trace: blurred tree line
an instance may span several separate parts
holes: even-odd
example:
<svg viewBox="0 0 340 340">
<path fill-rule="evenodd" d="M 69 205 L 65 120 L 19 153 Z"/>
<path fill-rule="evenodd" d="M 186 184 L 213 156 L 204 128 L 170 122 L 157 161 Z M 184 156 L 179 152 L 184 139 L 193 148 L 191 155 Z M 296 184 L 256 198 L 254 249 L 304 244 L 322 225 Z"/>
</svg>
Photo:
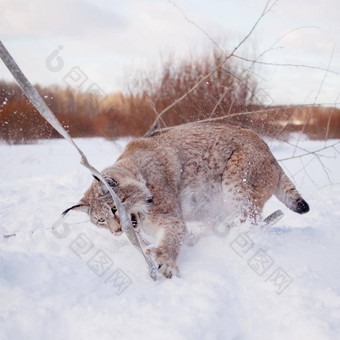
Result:
<svg viewBox="0 0 340 340">
<path fill-rule="evenodd" d="M 215 50 L 199 58 L 189 58 L 180 62 L 168 59 L 158 71 L 137 74 L 125 93 L 113 94 L 103 97 L 56 86 L 43 87 L 36 85 L 38 91 L 59 120 L 70 133 L 72 137 L 90 137 L 99 136 L 112 139 L 124 136 L 141 136 L 150 128 L 158 113 L 188 91 L 206 74 L 221 63 L 221 54 Z M 161 121 L 163 127 L 210 118 L 226 117 L 221 121 L 253 129 L 262 135 L 285 139 L 289 133 L 303 130 L 312 139 L 319 139 L 340 137 L 340 109 L 315 106 L 280 107 L 266 106 L 260 102 L 263 95 L 251 73 L 245 71 L 239 65 L 228 62 L 222 68 L 218 68 L 206 81 L 165 114 Z M 16 84 L 0 81 L 0 139 L 12 143 L 25 143 L 44 138 L 60 138 L 59 134 L 39 115 Z M 250 114 L 250 111 L 262 111 Z"/>
</svg>

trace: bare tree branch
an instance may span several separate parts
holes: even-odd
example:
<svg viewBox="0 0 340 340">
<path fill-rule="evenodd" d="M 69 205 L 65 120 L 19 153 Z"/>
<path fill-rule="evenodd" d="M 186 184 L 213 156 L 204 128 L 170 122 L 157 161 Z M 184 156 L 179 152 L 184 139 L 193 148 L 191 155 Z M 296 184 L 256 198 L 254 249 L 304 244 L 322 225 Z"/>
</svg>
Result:
<svg viewBox="0 0 340 340">
<path fill-rule="evenodd" d="M 236 55 L 233 56 L 236 58 L 243 59 L 244 61 L 248 61 L 252 64 L 247 68 L 246 67 L 245 72 L 247 71 L 254 66 L 254 65 L 259 63 L 259 59 L 261 58 L 267 53 L 273 50 L 278 43 L 284 38 L 289 35 L 299 30 L 306 29 L 317 28 L 319 27 L 313 26 L 302 26 L 294 29 L 290 30 L 282 35 L 268 48 L 262 52 L 253 60 L 245 60 L 245 58 L 240 57 Z"/>
<path fill-rule="evenodd" d="M 316 104 L 328 74 L 340 75 L 340 72 L 331 69 L 330 67 L 334 52 L 334 47 L 333 49 L 326 68 L 318 66 L 289 63 L 279 63 L 259 61 L 265 54 L 275 49 L 279 42 L 288 35 L 299 30 L 313 28 L 319 28 L 314 26 L 305 26 L 296 28 L 287 32 L 282 35 L 271 45 L 254 59 L 247 58 L 237 54 L 238 49 L 246 42 L 262 19 L 275 5 L 277 1 L 272 2 L 268 0 L 262 12 L 250 30 L 228 55 L 209 34 L 186 15 L 182 9 L 173 1 L 169 2 L 181 13 L 186 21 L 195 27 L 207 37 L 212 43 L 224 56 L 219 64 L 203 76 L 187 91 L 159 113 L 155 121 L 145 136 L 152 136 L 156 134 L 166 132 L 174 127 L 170 127 L 160 128 L 159 122 L 162 116 L 194 91 L 215 72 L 220 69 L 236 80 L 240 85 L 252 93 L 254 93 L 252 89 L 242 80 L 242 75 L 249 73 L 252 68 L 256 65 L 302 68 L 319 71 L 323 71 L 324 75 L 314 99 L 313 104 L 308 104 L 280 106 L 230 114 L 235 101 L 229 107 L 228 113 L 219 117 L 213 117 L 219 107 L 225 114 L 224 108 L 222 104 L 223 100 L 228 93 L 228 88 L 225 87 L 223 93 L 219 95 L 217 101 L 207 119 L 196 121 L 201 123 L 228 120 L 236 117 L 254 115 L 252 114 L 273 113 L 277 117 L 279 110 L 285 110 L 324 105 L 332 105 L 333 108 L 328 118 L 324 147 L 317 150 L 311 151 L 299 146 L 301 136 L 305 131 L 310 120 L 311 116 L 311 112 L 308 113 L 299 136 L 295 144 L 289 142 L 285 142 L 294 147 L 293 156 L 277 160 L 283 162 L 294 159 L 299 159 L 301 163 L 302 167 L 298 172 L 304 171 L 305 176 L 313 183 L 317 186 L 314 180 L 307 171 L 307 167 L 315 158 L 320 164 L 329 182 L 332 183 L 329 173 L 329 170 L 321 160 L 328 157 L 321 152 L 327 149 L 333 148 L 338 155 L 339 153 L 337 147 L 340 141 L 327 146 L 327 140 L 329 136 L 330 124 L 333 115 L 340 95 L 337 97 L 335 103 L 330 103 Z M 223 67 L 228 60 L 233 57 L 251 64 L 241 72 L 241 77 L 233 72 Z M 290 123 L 294 116 L 291 113 L 281 130 L 276 132 L 276 136 L 280 136 Z M 306 162 L 304 162 L 304 157 L 310 155 L 315 156 Z M 254 94 L 255 101 L 262 104 L 258 97 Z M 302 154 L 296 155 L 297 150 L 303 151 Z M 153 106 L 154 112 L 157 112 L 155 106 Z"/>
<path fill-rule="evenodd" d="M 224 120 L 240 116 L 246 116 L 254 114 L 268 113 L 272 112 L 276 112 L 280 109 L 283 109 L 288 110 L 292 108 L 314 107 L 314 106 L 318 107 L 324 105 L 331 105 L 335 103 L 321 103 L 319 104 L 307 104 L 291 105 L 274 107 L 270 108 L 266 108 L 258 110 L 249 111 L 230 114 L 230 110 L 229 109 L 228 114 L 222 116 L 204 119 L 196 121 L 194 122 L 197 123 L 204 123 Z M 168 127 L 159 129 L 156 131 L 151 132 L 149 136 L 152 136 L 156 134 L 165 132 L 170 130 L 176 127 L 177 126 L 172 126 Z M 192 123 L 188 122 L 190 123 L 184 123 L 181 125 L 192 124 Z M 288 122 L 289 124 L 289 119 Z"/>
<path fill-rule="evenodd" d="M 310 155 L 315 155 L 319 152 L 323 151 L 330 148 L 335 148 L 335 146 L 340 144 L 340 141 L 338 141 L 328 146 L 324 147 L 321 148 L 314 151 L 309 151 L 303 154 L 293 156 L 285 158 L 279 159 L 277 160 L 280 162 L 286 161 L 298 158 L 301 158 Z M 318 156 L 320 156 L 319 154 Z"/>
<path fill-rule="evenodd" d="M 284 67 L 288 67 L 303 68 L 321 71 L 327 71 L 327 68 L 325 68 L 317 66 L 301 64 L 287 63 L 282 63 L 266 62 L 256 61 L 256 64 L 271 66 Z M 254 62 L 254 60 L 234 54 L 233 57 L 238 58 L 238 59 L 252 63 Z M 329 73 L 337 75 L 340 75 L 340 72 L 329 69 L 328 72 Z"/>
<path fill-rule="evenodd" d="M 273 7 L 276 3 L 276 1 L 272 3 L 271 0 L 268 0 L 261 14 L 256 21 L 248 33 L 239 43 L 233 50 L 231 53 L 226 55 L 219 64 L 199 80 L 196 84 L 180 97 L 167 107 L 160 112 L 157 119 L 155 120 L 150 129 L 146 132 L 145 137 L 151 136 L 154 131 L 156 130 L 156 126 L 158 121 L 163 115 L 189 95 L 215 72 L 225 64 L 234 54 L 251 35 L 261 20 Z"/>
<path fill-rule="evenodd" d="M 314 102 L 315 104 L 320 94 L 326 78 L 333 58 L 335 46 L 333 46 L 330 57 L 328 63 L 327 68 L 325 72 L 321 82 L 317 93 L 314 99 Z M 311 112 L 308 112 L 308 114 L 302 129 L 301 132 L 301 133 L 296 143 L 296 147 L 297 146 L 300 140 L 301 136 L 305 131 L 307 125 L 311 117 Z M 294 157 L 296 150 L 296 148 L 295 147 L 293 154 Z"/>
<path fill-rule="evenodd" d="M 221 95 L 214 107 L 209 117 L 210 118 L 214 115 L 216 110 L 219 105 L 220 107 L 220 105 L 222 101 L 229 91 L 229 90 L 226 86 L 222 95 Z"/>
</svg>

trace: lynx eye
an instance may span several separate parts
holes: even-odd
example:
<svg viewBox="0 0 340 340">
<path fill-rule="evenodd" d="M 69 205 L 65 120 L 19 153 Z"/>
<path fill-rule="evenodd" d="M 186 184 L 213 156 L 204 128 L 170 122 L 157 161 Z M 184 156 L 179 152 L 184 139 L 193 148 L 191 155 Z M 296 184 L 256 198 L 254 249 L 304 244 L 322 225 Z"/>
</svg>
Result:
<svg viewBox="0 0 340 340">
<path fill-rule="evenodd" d="M 104 218 L 100 218 L 96 221 L 100 224 L 101 224 L 105 223 L 105 219 Z"/>
<path fill-rule="evenodd" d="M 111 211 L 114 215 L 117 211 L 116 207 L 112 207 L 114 208 L 111 208 Z"/>
<path fill-rule="evenodd" d="M 131 223 L 134 229 L 135 227 L 136 229 L 137 223 L 137 219 L 135 214 L 131 214 Z"/>
</svg>

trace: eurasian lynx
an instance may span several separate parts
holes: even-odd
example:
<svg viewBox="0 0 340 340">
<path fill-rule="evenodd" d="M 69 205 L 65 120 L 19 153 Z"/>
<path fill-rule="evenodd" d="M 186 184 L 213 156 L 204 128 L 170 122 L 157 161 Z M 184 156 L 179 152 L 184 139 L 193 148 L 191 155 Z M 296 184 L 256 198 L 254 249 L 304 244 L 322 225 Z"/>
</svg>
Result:
<svg viewBox="0 0 340 340">
<path fill-rule="evenodd" d="M 261 221 L 261 214 L 264 204 L 273 194 L 290 209 L 301 214 L 309 212 L 309 206 L 302 198 L 291 181 L 287 177 L 273 156 L 265 142 L 253 131 L 225 124 L 207 124 L 193 123 L 174 128 L 156 137 L 136 139 L 128 144 L 124 152 L 113 166 L 108 167 L 102 173 L 123 203 L 132 221 L 133 226 L 144 234 L 153 236 L 157 246 L 149 249 L 149 254 L 153 256 L 159 265 L 159 272 L 168 278 L 177 273 L 178 269 L 175 262 L 186 236 L 186 221 L 194 220 L 209 221 L 226 213 L 230 226 L 248 219 L 255 224 Z M 92 222 L 98 226 L 108 228 L 115 236 L 122 233 L 119 217 L 110 195 L 102 184 L 95 180 L 78 204 L 66 210 L 79 209 L 89 213 Z"/>
</svg>

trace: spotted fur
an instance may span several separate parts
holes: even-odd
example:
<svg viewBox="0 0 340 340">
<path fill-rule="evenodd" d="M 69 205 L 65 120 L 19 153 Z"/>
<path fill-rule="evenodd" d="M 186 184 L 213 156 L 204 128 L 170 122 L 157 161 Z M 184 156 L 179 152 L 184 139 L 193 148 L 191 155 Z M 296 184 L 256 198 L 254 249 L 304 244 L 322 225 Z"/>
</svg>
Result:
<svg viewBox="0 0 340 340">
<path fill-rule="evenodd" d="M 211 221 L 222 213 L 226 215 L 231 226 L 248 219 L 255 224 L 261 221 L 261 214 L 264 204 L 273 194 L 289 208 L 298 213 L 306 213 L 309 209 L 308 205 L 302 198 L 291 181 L 287 177 L 273 156 L 265 142 L 253 131 L 225 124 L 201 124 L 196 123 L 180 126 L 156 137 L 136 139 L 128 144 L 124 152 L 113 166 L 108 167 L 102 173 L 112 184 L 115 191 L 134 220 L 135 226 L 145 234 L 153 237 L 151 242 L 157 245 L 148 251 L 160 265 L 159 271 L 167 277 L 177 273 L 176 259 L 186 236 L 186 222 L 192 220 Z M 85 210 L 90 216 L 93 223 L 101 227 L 106 227 L 116 235 L 121 234 L 119 216 L 115 209 L 110 195 L 105 192 L 98 181 L 94 181 L 75 209 Z"/>
</svg>

